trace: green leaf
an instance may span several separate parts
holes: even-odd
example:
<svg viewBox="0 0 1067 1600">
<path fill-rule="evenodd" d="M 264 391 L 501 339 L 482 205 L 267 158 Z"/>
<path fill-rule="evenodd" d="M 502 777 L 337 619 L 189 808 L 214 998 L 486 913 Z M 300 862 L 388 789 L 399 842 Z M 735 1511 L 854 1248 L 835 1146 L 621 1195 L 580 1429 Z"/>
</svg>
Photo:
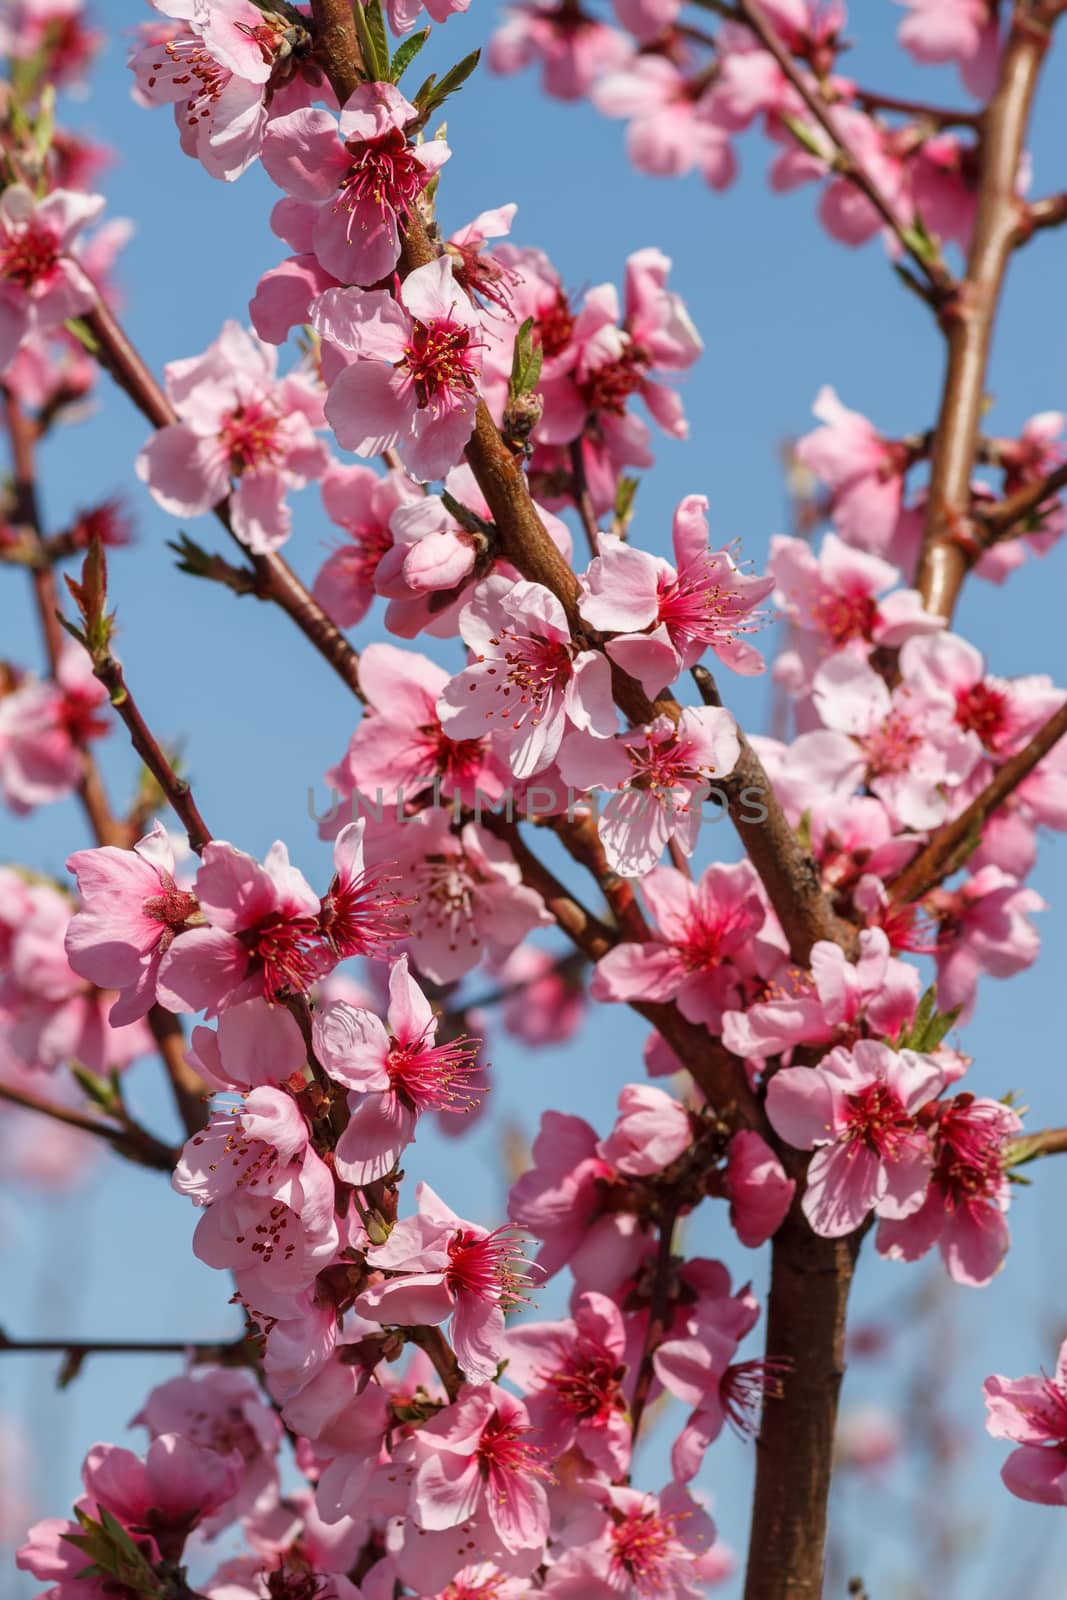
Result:
<svg viewBox="0 0 1067 1600">
<path fill-rule="evenodd" d="M 371 0 L 371 5 L 365 7 L 356 0 L 353 11 L 356 30 L 366 70 L 376 82 L 388 81 L 389 73 L 389 52 L 381 13 L 380 0 Z"/>
<path fill-rule="evenodd" d="M 421 32 L 412 35 L 400 44 L 393 56 L 390 71 L 390 79 L 395 83 L 399 82 L 404 72 L 421 50 L 430 36 L 432 30 L 428 27 Z"/>
<path fill-rule="evenodd" d="M 121 1098 L 116 1092 L 114 1084 L 94 1073 L 78 1061 L 71 1061 L 69 1065 L 73 1076 L 88 1098 L 95 1104 L 112 1114 L 121 1106 Z"/>
<path fill-rule="evenodd" d="M 514 400 L 532 392 L 538 382 L 542 368 L 543 354 L 541 346 L 533 344 L 533 317 L 525 319 L 516 334 L 509 388 L 509 397 Z"/>
<path fill-rule="evenodd" d="M 113 1515 L 98 1505 L 99 1522 L 82 1509 L 74 1508 L 82 1533 L 61 1535 L 63 1541 L 83 1551 L 90 1559 L 90 1564 L 78 1577 L 98 1576 L 111 1577 L 130 1590 L 151 1600 L 163 1600 L 166 1593 L 163 1582 L 126 1531 Z"/>
<path fill-rule="evenodd" d="M 799 119 L 788 116 L 781 116 L 780 119 L 800 145 L 810 153 L 825 163 L 831 162 L 833 158 L 815 132 Z"/>
<path fill-rule="evenodd" d="M 415 98 L 415 103 L 424 119 L 441 106 L 450 95 L 458 90 L 474 71 L 480 59 L 480 50 L 475 50 L 465 57 L 438 81 L 432 75 L 421 88 Z"/>
</svg>

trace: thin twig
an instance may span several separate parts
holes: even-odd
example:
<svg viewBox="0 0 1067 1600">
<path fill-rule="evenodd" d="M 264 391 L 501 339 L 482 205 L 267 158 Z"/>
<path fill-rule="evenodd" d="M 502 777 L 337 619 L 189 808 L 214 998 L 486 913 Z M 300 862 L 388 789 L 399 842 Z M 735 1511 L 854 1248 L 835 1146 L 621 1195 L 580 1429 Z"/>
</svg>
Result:
<svg viewBox="0 0 1067 1600">
<path fill-rule="evenodd" d="M 939 258 L 916 248 L 916 243 L 883 190 L 853 150 L 837 123 L 836 116 L 815 82 L 798 67 L 781 37 L 757 0 L 738 0 L 737 8 L 743 20 L 775 60 L 783 74 L 831 141 L 838 156 L 837 169 L 862 192 L 892 232 L 903 250 L 915 263 L 938 303 L 948 300 L 955 290 L 955 281 Z"/>
<path fill-rule="evenodd" d="M 572 486 L 571 497 L 579 516 L 591 554 L 594 558 L 599 555 L 599 524 L 588 485 L 582 451 L 582 440 L 579 436 L 569 447 Z"/>
<path fill-rule="evenodd" d="M 630 1403 L 631 1447 L 636 1445 L 654 1377 L 654 1354 L 666 1335 L 669 1317 L 668 1295 L 671 1277 L 673 1238 L 677 1217 L 677 1207 L 673 1207 L 660 1219 L 659 1238 L 650 1297 L 648 1320 L 633 1393 Z"/>
<path fill-rule="evenodd" d="M 1017 527 L 1040 509 L 1062 489 L 1067 486 L 1067 463 L 1064 463 L 1041 479 L 1025 485 L 1000 501 L 990 506 L 979 506 L 974 514 L 981 531 L 980 542 L 984 545 L 991 545 L 1013 534 Z M 1023 534 L 1028 529 L 1022 528 L 1017 531 Z"/>
<path fill-rule="evenodd" d="M 178 777 L 172 765 L 145 721 L 129 690 L 121 664 L 107 651 L 93 660 L 94 675 L 107 688 L 113 708 L 126 727 L 134 749 L 155 780 L 184 827 L 191 848 L 198 856 L 212 837 L 199 811 L 187 781 Z"/>
<path fill-rule="evenodd" d="M 1017 240 L 1020 218 L 1017 183 L 1035 92 L 1049 37 L 1036 12 L 1018 8 L 1002 57 L 997 89 L 985 113 L 978 209 L 963 281 L 947 327 L 948 353 L 930 472 L 925 529 L 916 583 L 927 611 L 950 621 L 965 577 L 981 548 L 970 536 L 971 477 L 979 438 L 992 333 L 1007 265 Z"/>
<path fill-rule="evenodd" d="M 165 1144 L 139 1125 L 128 1119 L 121 1127 L 101 1121 L 89 1115 L 36 1097 L 9 1084 L 0 1083 L 0 1099 L 102 1139 L 124 1157 L 138 1164 L 169 1173 L 173 1171 L 180 1153 Z"/>
<path fill-rule="evenodd" d="M 1066 700 L 1021 750 L 1002 765 L 989 783 L 960 815 L 937 830 L 916 857 L 888 887 L 891 899 L 896 902 L 912 902 L 920 899 L 961 865 L 977 841 L 988 818 L 1010 795 L 1067 732 L 1067 704 Z"/>
<path fill-rule="evenodd" d="M 239 545 L 257 575 L 259 597 L 268 598 L 285 611 L 356 697 L 361 698 L 358 654 L 279 553 L 252 555 L 233 533 L 227 500 L 214 507 L 214 514 Z M 94 344 L 96 358 L 146 418 L 157 430 L 178 421 L 169 400 L 106 304 L 102 300 L 84 319 Z"/>
<path fill-rule="evenodd" d="M 905 115 L 934 124 L 940 128 L 959 126 L 980 129 L 982 124 L 982 112 L 960 108 L 947 108 L 921 101 L 858 88 L 852 92 L 852 100 L 866 111 L 882 110 Z"/>
</svg>

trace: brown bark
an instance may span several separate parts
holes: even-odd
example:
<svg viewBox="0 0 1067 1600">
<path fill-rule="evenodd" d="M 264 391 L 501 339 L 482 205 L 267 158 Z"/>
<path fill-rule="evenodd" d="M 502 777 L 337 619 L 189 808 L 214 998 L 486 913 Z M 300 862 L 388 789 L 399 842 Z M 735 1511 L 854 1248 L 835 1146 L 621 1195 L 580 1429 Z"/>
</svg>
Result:
<svg viewBox="0 0 1067 1600">
<path fill-rule="evenodd" d="M 767 1307 L 766 1348 L 769 1357 L 791 1364 L 782 1381 L 782 1396 L 765 1404 L 756 1449 L 756 1484 L 743 1600 L 821 1600 L 823 1557 L 839 1392 L 845 1368 L 844 1347 L 847 1302 L 860 1240 L 858 1233 L 846 1239 L 825 1239 L 814 1234 L 799 1208 L 800 1188 L 794 1206 L 772 1242 L 771 1284 Z M 806 1162 L 786 1152 L 786 1165 L 802 1186 Z"/>
<path fill-rule="evenodd" d="M 990 782 L 961 814 L 936 831 L 915 858 L 889 886 L 891 898 L 898 902 L 916 901 L 963 864 L 987 819 L 1067 733 L 1067 704 L 1066 700 L 1021 751 L 1004 763 Z"/>
<path fill-rule="evenodd" d="M 977 450 L 993 329 L 1005 272 L 1019 233 L 1021 212 L 1016 187 L 1038 77 L 1049 40 L 1049 23 L 1043 19 L 1042 8 L 1018 5 L 1004 54 L 998 86 L 985 115 L 982 175 L 978 211 L 965 274 L 955 304 L 946 316 L 948 345 L 944 384 L 931 464 L 926 523 L 917 581 L 927 609 L 950 620 L 964 579 L 980 548 L 969 536 L 970 481 Z"/>
</svg>

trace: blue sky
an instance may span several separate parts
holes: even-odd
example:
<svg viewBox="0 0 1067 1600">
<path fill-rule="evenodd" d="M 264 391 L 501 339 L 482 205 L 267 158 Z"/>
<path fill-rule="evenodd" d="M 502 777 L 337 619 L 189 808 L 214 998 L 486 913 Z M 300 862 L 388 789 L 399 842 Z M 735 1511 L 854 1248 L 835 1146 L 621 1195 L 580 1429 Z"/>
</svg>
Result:
<svg viewBox="0 0 1067 1600">
<path fill-rule="evenodd" d="M 666 251 L 707 348 L 683 390 L 693 433 L 687 445 L 656 438 L 657 467 L 640 486 L 634 538 L 665 551 L 672 507 L 687 492 L 709 495 L 713 529 L 759 565 L 787 516 L 778 447 L 810 426 L 810 402 L 825 382 L 890 435 L 925 429 L 935 418 L 942 348 L 925 310 L 898 286 L 877 243 L 855 253 L 828 240 L 814 219 L 815 189 L 775 198 L 765 183 L 771 153 L 756 132 L 741 141 L 742 180 L 723 197 L 694 180 L 663 182 L 632 173 L 623 156 L 620 124 L 542 98 L 530 76 L 502 81 L 482 72 L 446 110 L 453 157 L 442 177 L 439 212 L 449 232 L 486 207 L 518 201 L 515 239 L 547 249 L 571 289 L 620 278 L 627 253 L 653 243 Z M 42 501 L 51 528 L 75 508 L 120 489 L 136 510 L 139 544 L 112 564 L 127 675 L 151 724 L 166 738 L 181 737 L 201 808 L 213 832 L 259 854 L 278 836 L 314 881 L 324 878 L 327 857 L 307 816 L 307 790 L 343 751 L 355 722 L 352 699 L 278 612 L 178 574 L 165 544 L 180 527 L 150 502 L 131 472 L 146 427 L 105 382 L 92 417 L 45 447 Z M 1067 1317 L 1057 1271 L 1067 1163 L 1046 1162 L 1012 1210 L 1016 1242 L 1006 1272 L 985 1292 L 947 1289 L 922 1327 L 919 1369 L 970 1432 L 955 1469 L 932 1484 L 909 1464 L 873 1500 L 847 1493 L 839 1520 L 846 1562 L 881 1597 L 914 1594 L 911 1507 L 952 1499 L 967 1527 L 958 1593 L 1054 1600 L 1067 1548 L 1061 1516 L 1010 1500 L 996 1476 L 1004 1449 L 981 1433 L 981 1378 L 1049 1366 Z M 224 1280 L 195 1261 L 188 1247 L 195 1213 L 157 1176 L 105 1161 L 91 1187 L 49 1198 L 7 1190 L 0 1198 L 1 1320 L 15 1334 L 209 1338 L 237 1331 Z M 112 214 L 134 217 L 138 230 L 122 261 L 128 327 L 151 365 L 202 351 L 227 316 L 242 318 L 258 275 L 285 253 L 266 225 L 275 192 L 257 168 L 233 187 L 215 183 L 180 153 L 170 115 L 145 112 L 130 102 L 120 30 L 130 14 L 111 0 L 96 9 L 115 33 L 88 102 L 70 107 L 71 119 L 119 149 L 106 182 Z M 465 1214 L 495 1222 L 503 1211 L 502 1135 L 512 1127 L 532 1136 L 542 1107 L 561 1103 L 605 1128 L 621 1084 L 640 1077 L 644 1023 L 611 1009 L 569 1046 L 536 1055 L 501 1038 L 495 1047 L 497 1109 L 460 1145 L 421 1135 L 411 1164 Z M 1018 1090 L 1035 1126 L 1064 1121 L 1062 1026 L 1067 848 L 1048 838 L 1034 881 L 1049 902 L 1041 967 L 1008 983 L 987 982 L 964 1042 L 976 1061 L 970 1086 L 982 1094 Z M 39 1449 L 33 1490 L 41 1514 L 60 1513 L 75 1492 L 80 1457 L 94 1440 L 118 1437 L 149 1385 L 173 1371 L 173 1362 L 96 1360 L 64 1394 L 49 1388 L 53 1362 L 0 1360 L 0 1408 L 30 1429 Z M 1036 411 L 1067 407 L 1067 334 L 1061 316 L 1064 240 L 1042 235 L 1015 261 L 992 367 L 990 430 L 1011 433 Z M 1062 551 L 1027 567 L 1002 590 L 972 582 L 957 619 L 1000 673 L 1065 672 Z M 891 42 L 900 11 L 886 0 L 856 5 L 853 76 L 895 93 L 958 99 L 952 74 L 916 70 Z M 77 808 L 65 804 L 21 822 L 0 816 L 0 855 L 59 872 L 66 854 L 87 842 Z M 704 1480 L 726 1541 L 743 1552 L 752 1449 L 729 1438 L 709 1452 Z M 940 1282 L 939 1268 L 904 1269 L 869 1258 L 861 1264 L 855 1314 L 915 1317 L 915 1294 Z M 1065 72 L 1053 59 L 1041 96 L 1034 147 L 1036 194 L 1064 188 Z M 0 651 L 26 664 L 39 660 L 34 618 L 18 573 L 5 573 L 0 590 Z M 762 1286 L 766 1256 L 741 1250 L 715 1210 L 691 1227 L 689 1243 Z M 494 14 L 480 1 L 437 33 L 423 57 L 439 70 L 485 40 Z M 285 554 L 309 578 L 330 546 L 330 528 L 312 490 L 295 501 L 297 531 Z M 854 1365 L 846 1399 L 901 1403 L 894 1358 Z M 152 1063 L 134 1071 L 132 1098 L 156 1129 L 176 1133 Z M 767 686 L 731 683 L 730 702 L 751 730 L 765 725 Z M 116 737 L 103 758 L 118 801 L 128 792 L 135 766 Z M 656 1434 L 647 1446 L 649 1483 L 665 1476 L 665 1444 Z M 380 634 L 378 612 L 353 633 L 358 644 Z M 719 828 L 705 848 L 733 854 L 732 840 Z M 217 529 L 207 521 L 189 531 L 213 548 Z M 562 1286 L 551 1286 L 542 1303 L 551 1315 Z"/>
</svg>

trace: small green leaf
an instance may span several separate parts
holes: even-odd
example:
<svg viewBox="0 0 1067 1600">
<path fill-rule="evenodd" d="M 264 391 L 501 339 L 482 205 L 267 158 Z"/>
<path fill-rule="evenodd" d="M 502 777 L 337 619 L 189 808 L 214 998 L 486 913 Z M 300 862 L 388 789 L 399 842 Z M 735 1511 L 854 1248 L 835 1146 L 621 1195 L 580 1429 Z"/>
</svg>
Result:
<svg viewBox="0 0 1067 1600">
<path fill-rule="evenodd" d="M 393 56 L 390 71 L 390 79 L 395 83 L 399 82 L 404 72 L 421 50 L 430 36 L 431 29 L 427 27 L 422 32 L 412 35 L 400 44 Z"/>
<path fill-rule="evenodd" d="M 832 156 L 813 130 L 800 120 L 789 116 L 781 116 L 781 120 L 799 144 L 811 154 L 827 164 L 832 160 Z"/>
<path fill-rule="evenodd" d="M 438 81 L 432 74 L 416 95 L 415 102 L 424 119 L 441 106 L 450 95 L 458 90 L 474 71 L 480 59 L 480 50 L 475 50 L 464 58 Z"/>
<path fill-rule="evenodd" d="M 353 11 L 356 30 L 366 71 L 377 82 L 387 81 L 389 74 L 389 58 L 388 43 L 384 35 L 384 25 L 381 15 L 380 3 L 375 0 L 366 8 L 356 0 Z M 373 15 L 376 3 L 377 15 Z"/>
</svg>

